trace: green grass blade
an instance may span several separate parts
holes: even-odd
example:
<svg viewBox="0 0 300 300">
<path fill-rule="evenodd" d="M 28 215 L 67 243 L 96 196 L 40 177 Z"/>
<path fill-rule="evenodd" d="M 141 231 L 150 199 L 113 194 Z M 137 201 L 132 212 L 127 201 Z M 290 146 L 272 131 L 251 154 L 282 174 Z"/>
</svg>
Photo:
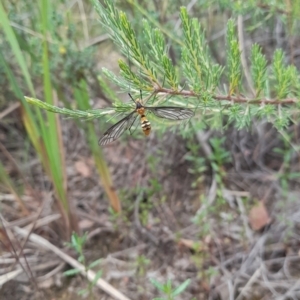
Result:
<svg viewBox="0 0 300 300">
<path fill-rule="evenodd" d="M 8 65 L 5 60 L 1 52 L 0 53 L 0 66 L 2 66 L 5 71 L 6 74 L 16 98 L 17 98 L 21 101 L 22 109 L 22 119 L 28 134 L 35 148 L 40 155 L 41 155 L 42 151 L 42 147 L 40 141 L 40 134 L 36 123 L 34 119 L 34 117 L 26 101 L 25 100 L 22 92 L 18 85 L 13 73 Z"/>
<path fill-rule="evenodd" d="M 35 96 L 35 93 L 33 85 L 29 71 L 27 67 L 26 61 L 23 55 L 15 35 L 10 25 L 10 23 L 1 1 L 0 2 L 0 23 L 4 32 L 6 36 L 7 41 L 9 42 L 12 51 L 15 56 L 18 63 L 20 67 L 28 87 L 32 96 Z"/>
<path fill-rule="evenodd" d="M 49 161 L 49 171 L 52 179 L 59 203 L 60 208 L 62 208 L 62 213 L 65 219 L 65 224 L 69 227 L 69 225 L 73 226 L 70 219 L 71 215 L 70 208 L 67 197 L 67 181 L 64 156 L 64 150 L 61 137 L 61 130 L 58 116 L 54 115 L 48 111 L 46 115 L 47 125 L 42 117 L 39 114 L 39 123 L 41 130 L 43 140 L 45 144 L 45 148 Z M 40 1 L 40 14 L 43 38 L 43 54 L 42 59 L 43 77 L 44 95 L 46 103 L 53 105 L 53 92 L 51 80 L 49 61 L 50 61 L 49 56 L 48 42 L 47 38 L 51 32 L 51 22 L 49 22 L 49 17 L 51 14 L 51 2 L 47 0 Z M 71 228 L 67 228 L 68 232 Z"/>
<path fill-rule="evenodd" d="M 91 150 L 93 154 L 97 169 L 101 177 L 102 184 L 109 199 L 111 205 L 115 212 L 121 212 L 121 205 L 118 196 L 113 187 L 113 183 L 104 157 L 101 149 L 98 144 L 98 138 L 95 132 L 94 126 L 92 122 L 87 122 L 87 136 L 89 145 Z M 87 89 L 87 85 L 85 81 L 81 80 L 79 90 L 78 88 L 74 90 L 75 97 L 80 109 L 86 110 L 91 109 L 89 102 L 89 98 Z"/>
</svg>

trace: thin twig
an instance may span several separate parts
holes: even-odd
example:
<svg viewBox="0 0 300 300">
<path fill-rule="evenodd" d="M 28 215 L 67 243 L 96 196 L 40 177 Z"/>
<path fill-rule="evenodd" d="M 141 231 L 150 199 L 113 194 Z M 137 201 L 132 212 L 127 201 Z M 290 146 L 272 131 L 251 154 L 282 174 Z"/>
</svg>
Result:
<svg viewBox="0 0 300 300">
<path fill-rule="evenodd" d="M 262 269 L 258 268 L 251 277 L 250 279 L 245 286 L 244 286 L 239 295 L 236 299 L 237 300 L 238 300 L 242 299 L 243 295 L 245 295 L 246 292 L 252 285 L 257 279 L 261 274 L 261 270 Z"/>
<path fill-rule="evenodd" d="M 250 98 L 246 98 L 238 96 L 222 95 L 216 95 L 211 97 L 213 98 L 213 99 L 221 101 L 225 100 L 234 103 L 238 103 L 259 104 L 271 104 L 276 105 L 291 104 L 295 104 L 299 102 L 299 100 L 295 98 L 289 98 L 280 100 L 260 99 Z M 197 97 L 201 96 L 193 91 L 183 90 L 174 90 L 166 88 L 160 87 L 155 88 L 155 94 L 162 93 L 166 93 L 170 95 L 175 95 L 191 97 Z"/>
<path fill-rule="evenodd" d="M 92 282 L 95 278 L 96 274 L 92 270 L 85 271 L 85 267 L 76 260 L 68 255 L 45 239 L 33 233 L 30 233 L 29 240 L 44 248 L 53 252 L 63 260 L 69 264 L 74 268 L 80 270 L 81 274 L 85 277 Z M 95 284 L 104 291 L 115 299 L 120 300 L 131 300 L 128 298 L 119 291 L 102 279 L 100 277 Z M 19 234 L 25 238 L 29 233 L 29 231 L 16 227 L 13 229 Z"/>
<path fill-rule="evenodd" d="M 13 279 L 23 272 L 25 272 L 21 269 L 16 269 L 18 270 L 15 270 L 0 276 L 0 288 L 1 288 L 3 284 Z"/>
<path fill-rule="evenodd" d="M 6 116 L 12 112 L 16 109 L 20 107 L 20 102 L 16 102 L 10 105 L 4 110 L 0 113 L 0 120 L 4 118 Z"/>
</svg>

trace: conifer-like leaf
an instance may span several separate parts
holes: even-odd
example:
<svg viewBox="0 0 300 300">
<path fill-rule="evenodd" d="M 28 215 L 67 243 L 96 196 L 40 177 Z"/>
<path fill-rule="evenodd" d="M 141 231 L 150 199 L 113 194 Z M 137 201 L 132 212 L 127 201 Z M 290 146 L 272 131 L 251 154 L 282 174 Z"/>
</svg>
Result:
<svg viewBox="0 0 300 300">
<path fill-rule="evenodd" d="M 229 85 L 229 95 L 238 94 L 240 90 L 241 82 L 241 67 L 240 52 L 238 40 L 237 40 L 234 26 L 234 22 L 231 18 L 228 22 L 227 27 L 227 65 Z"/>
<path fill-rule="evenodd" d="M 290 67 L 286 67 L 284 63 L 284 54 L 282 50 L 281 49 L 277 49 L 274 54 L 273 63 L 273 68 L 275 79 L 275 90 L 276 96 L 278 99 L 282 99 L 288 96 L 291 86 L 291 78 L 293 73 L 293 69 Z"/>
<path fill-rule="evenodd" d="M 265 88 L 267 77 L 267 61 L 265 57 L 261 52 L 261 48 L 259 45 L 255 44 L 252 46 L 251 57 L 251 66 L 252 78 L 255 90 L 255 95 L 257 98 L 261 96 L 263 96 L 263 92 Z"/>
</svg>

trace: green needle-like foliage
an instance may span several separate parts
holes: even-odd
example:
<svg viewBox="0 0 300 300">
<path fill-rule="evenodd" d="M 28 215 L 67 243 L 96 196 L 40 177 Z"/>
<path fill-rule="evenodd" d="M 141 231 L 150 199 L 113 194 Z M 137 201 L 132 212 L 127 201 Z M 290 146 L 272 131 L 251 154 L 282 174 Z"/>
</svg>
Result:
<svg viewBox="0 0 300 300">
<path fill-rule="evenodd" d="M 167 86 L 171 87 L 172 89 L 177 90 L 178 88 L 178 78 L 174 67 L 170 59 L 166 53 L 166 47 L 164 37 L 159 29 L 152 28 L 148 21 L 144 20 L 143 22 L 145 37 L 145 41 L 147 41 L 146 45 L 149 50 L 150 57 L 152 58 L 156 68 L 161 79 L 162 75 L 166 82 Z"/>
<path fill-rule="evenodd" d="M 214 91 L 219 81 L 223 69 L 221 66 L 212 63 L 208 51 L 205 41 L 205 36 L 198 20 L 189 18 L 187 11 L 185 7 L 181 7 L 180 16 L 183 28 L 184 44 L 182 51 L 183 68 L 185 76 L 189 81 L 189 85 L 192 90 L 198 93 L 204 90 L 212 92 Z"/>
<path fill-rule="evenodd" d="M 244 95 L 243 81 L 244 79 L 241 61 L 241 47 L 236 31 L 235 19 L 230 19 L 227 24 L 226 45 L 226 72 L 222 78 L 222 86 L 220 80 L 224 67 L 214 62 L 210 55 L 209 49 L 204 31 L 197 18 L 190 18 L 185 7 L 180 7 L 181 32 L 179 29 L 177 37 L 161 27 L 154 27 L 158 24 L 154 19 L 149 17 L 141 22 L 142 38 L 138 38 L 128 18 L 125 13 L 117 9 L 113 1 L 109 0 L 92 0 L 101 22 L 107 29 L 118 48 L 130 62 L 119 59 L 120 75 L 116 75 L 109 70 L 103 68 L 103 73 L 123 90 L 132 93 L 134 97 L 138 97 L 142 89 L 143 98 L 148 100 L 147 105 L 160 105 L 161 102 L 193 109 L 197 119 L 214 128 L 222 128 L 224 119 L 237 128 L 249 127 L 253 118 L 266 118 L 278 128 L 285 128 L 293 118 L 289 111 L 297 105 L 300 93 L 299 74 L 294 66 L 285 66 L 282 49 L 275 51 L 271 68 L 267 67 L 267 60 L 259 45 L 252 45 L 249 68 L 253 82 L 254 98 Z M 81 117 L 91 119 L 100 118 L 107 114 L 128 112 L 133 110 L 132 104 L 123 104 L 120 100 L 115 100 L 112 108 L 107 110 L 89 111 L 84 112 L 65 110 L 50 105 L 44 108 L 76 117 Z M 169 50 L 172 45 L 166 43 L 166 37 L 176 44 L 175 59 L 169 57 Z M 236 12 L 247 12 L 252 5 L 235 6 Z M 26 99 L 32 103 L 43 106 L 38 100 Z M 141 12 L 142 7 L 137 7 L 135 2 L 130 3 Z M 143 15 L 147 17 L 147 13 L 143 10 Z"/>
<path fill-rule="evenodd" d="M 273 66 L 275 81 L 275 94 L 277 99 L 283 99 L 289 95 L 291 86 L 291 80 L 290 80 L 293 70 L 291 67 L 286 67 L 284 63 L 284 55 L 283 50 L 279 49 L 275 51 L 273 61 Z"/>
<path fill-rule="evenodd" d="M 113 2 L 108 1 L 106 0 L 104 1 L 105 7 L 95 0 L 94 3 L 96 9 L 100 17 L 100 22 L 107 27 L 113 39 L 116 44 L 121 50 L 124 55 L 130 57 L 131 61 L 139 68 L 144 76 L 145 80 L 145 84 L 148 82 L 149 85 L 158 84 L 157 76 L 156 71 L 152 65 L 148 55 L 142 48 L 136 37 L 136 35 L 125 13 L 117 11 Z M 138 90 L 140 87 L 133 86 Z M 131 82 L 128 82 L 128 87 Z M 129 78 L 131 77 L 129 74 Z"/>
<path fill-rule="evenodd" d="M 242 74 L 241 71 L 241 67 L 240 52 L 238 40 L 237 40 L 235 31 L 234 22 L 231 18 L 228 22 L 227 27 L 227 67 L 228 71 L 229 89 L 228 94 L 231 95 L 235 94 L 239 94 L 240 90 Z"/>
<path fill-rule="evenodd" d="M 25 98 L 27 102 L 28 103 L 34 105 L 43 109 L 54 113 L 58 113 L 73 118 L 82 118 L 88 120 L 92 120 L 100 118 L 106 115 L 114 114 L 115 113 L 117 109 L 121 112 L 125 112 L 129 110 L 130 110 L 130 106 L 122 104 L 122 106 L 119 106 L 115 109 L 111 108 L 107 109 L 83 110 L 73 110 L 65 108 L 61 108 L 47 103 L 43 101 L 34 98 L 26 97 Z"/>
<path fill-rule="evenodd" d="M 267 76 L 267 61 L 264 55 L 262 54 L 260 46 L 256 44 L 255 43 L 252 47 L 251 56 L 251 64 L 252 78 L 255 90 L 255 95 L 257 98 L 261 96 L 264 96 L 264 91 L 266 86 Z"/>
</svg>

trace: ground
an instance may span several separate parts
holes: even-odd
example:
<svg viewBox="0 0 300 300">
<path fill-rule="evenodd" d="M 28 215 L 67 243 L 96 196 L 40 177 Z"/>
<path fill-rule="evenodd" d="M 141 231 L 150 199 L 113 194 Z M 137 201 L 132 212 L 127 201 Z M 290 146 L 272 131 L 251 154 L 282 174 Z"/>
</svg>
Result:
<svg viewBox="0 0 300 300">
<path fill-rule="evenodd" d="M 73 121 L 62 119 L 63 137 L 66 148 L 66 166 L 69 180 L 68 184 L 69 196 L 75 206 L 81 232 L 89 232 L 84 252 L 88 262 L 101 258 L 102 278 L 130 299 L 151 299 L 160 295 L 148 278 L 153 278 L 162 283 L 171 278 L 174 288 L 187 279 L 191 279 L 190 286 L 176 299 L 299 299 L 298 285 L 299 271 L 299 198 L 296 181 L 293 190 L 284 195 L 280 183 L 273 174 L 280 168 L 281 159 L 270 151 L 270 144 L 273 140 L 272 149 L 280 144 L 277 133 L 269 128 L 260 136 L 246 131 L 242 133 L 232 129 L 225 132 L 226 140 L 224 145 L 234 159 L 223 166 L 226 173 L 221 190 L 224 203 L 219 203 L 214 171 L 208 166 L 201 176 L 190 171 L 196 166 L 187 157 L 191 151 L 185 139 L 168 131 L 160 136 L 155 133 L 155 126 L 149 139 L 138 134 L 138 139 L 127 136 L 104 149 L 104 154 L 108 162 L 114 183 L 122 202 L 123 215 L 117 218 L 109 211 L 109 204 L 94 168 L 94 164 L 84 140 L 84 133 L 75 127 Z M 2 287 L 0 299 L 76 299 L 78 290 L 87 287 L 87 281 L 79 275 L 69 279 L 62 276 L 62 271 L 68 269 L 67 263 L 48 276 L 62 261 L 53 253 L 39 247 L 31 242 L 26 242 L 24 250 L 30 270 L 30 280 L 24 275 L 17 280 L 8 282 Z M 59 221 L 54 217 L 57 213 L 52 189 L 37 159 L 32 152 L 31 159 L 21 169 L 29 168 L 27 179 L 32 183 L 40 198 L 36 199 L 28 195 L 25 201 L 33 214 L 41 202 L 47 201 L 39 219 L 49 218 L 48 222 L 36 227 L 35 232 L 74 257 L 75 253 L 63 244 L 59 230 Z M 2 214 L 11 222 L 17 219 L 19 227 L 32 223 L 32 219 L 18 218 L 19 212 L 15 203 L 4 198 L 2 202 Z M 199 157 L 207 158 L 212 148 L 203 131 L 198 133 L 198 140 L 200 144 Z M 93 291 L 95 299 L 111 299 L 107 294 L 95 287 Z M 19 238 L 12 243 L 19 246 L 23 240 Z M 8 163 L 7 167 L 14 173 L 14 167 Z"/>
</svg>

